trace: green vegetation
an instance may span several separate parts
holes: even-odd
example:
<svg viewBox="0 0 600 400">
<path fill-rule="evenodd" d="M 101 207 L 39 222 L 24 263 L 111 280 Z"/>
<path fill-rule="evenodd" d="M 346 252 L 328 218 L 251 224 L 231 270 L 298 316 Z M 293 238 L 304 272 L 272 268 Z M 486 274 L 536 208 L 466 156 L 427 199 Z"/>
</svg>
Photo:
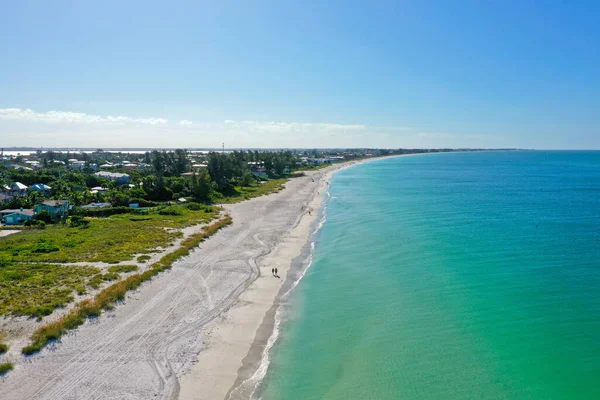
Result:
<svg viewBox="0 0 600 400">
<path fill-rule="evenodd" d="M 141 255 L 137 257 L 137 261 L 140 263 L 144 263 L 151 259 L 151 256 L 147 255 Z"/>
<path fill-rule="evenodd" d="M 132 259 L 135 254 L 147 253 L 160 246 L 165 247 L 181 234 L 168 228 L 177 228 L 209 222 L 218 214 L 214 207 L 202 205 L 200 210 L 192 210 L 180 204 L 166 207 L 157 207 L 151 212 L 143 216 L 127 214 L 114 215 L 108 218 L 90 220 L 87 226 L 72 227 L 67 225 L 48 226 L 44 231 L 36 230 L 26 230 L 0 239 L 0 259 L 10 263 L 28 262 L 53 263 L 80 262 L 102 262 L 115 263 Z"/>
<path fill-rule="evenodd" d="M 4 375 L 5 374 L 11 370 L 14 369 L 14 364 L 11 362 L 0 363 L 0 375 Z"/>
<path fill-rule="evenodd" d="M 289 180 L 282 177 L 282 179 L 275 179 L 261 182 L 261 183 L 246 187 L 242 186 L 236 186 L 235 191 L 227 196 L 214 197 L 214 201 L 226 204 L 236 203 L 245 200 L 278 192 L 284 188 L 284 184 Z"/>
<path fill-rule="evenodd" d="M 31 337 L 31 344 L 22 349 L 23 354 L 30 355 L 39 351 L 46 345 L 52 341 L 58 340 L 63 334 L 83 324 L 87 318 L 98 317 L 105 310 L 113 308 L 115 302 L 124 300 L 127 291 L 138 288 L 141 284 L 164 270 L 169 269 L 178 258 L 188 255 L 190 250 L 215 233 L 232 222 L 231 217 L 226 217 L 204 228 L 202 232 L 191 236 L 183 241 L 181 247 L 174 252 L 164 256 L 148 270 L 130 276 L 107 287 L 99 292 L 94 298 L 81 301 L 73 310 L 56 321 L 42 326 L 35 330 Z"/>
<path fill-rule="evenodd" d="M 9 263 L 0 267 L 0 315 L 20 315 L 41 318 L 52 313 L 55 308 L 64 306 L 73 300 L 73 292 L 85 286 L 90 278 L 99 272 L 97 268 L 86 266 L 73 266 L 53 265 L 38 263 L 27 264 L 21 263 Z"/>
<path fill-rule="evenodd" d="M 113 266 L 109 267 L 108 271 L 111 273 L 127 273 L 135 271 L 139 270 L 137 269 L 139 268 L 135 265 L 115 265 L 117 266 Z"/>
<path fill-rule="evenodd" d="M 7 344 L 3 343 L 5 341 L 5 337 L 4 332 L 0 330 L 0 355 L 5 353 L 7 352 L 9 347 Z"/>
</svg>

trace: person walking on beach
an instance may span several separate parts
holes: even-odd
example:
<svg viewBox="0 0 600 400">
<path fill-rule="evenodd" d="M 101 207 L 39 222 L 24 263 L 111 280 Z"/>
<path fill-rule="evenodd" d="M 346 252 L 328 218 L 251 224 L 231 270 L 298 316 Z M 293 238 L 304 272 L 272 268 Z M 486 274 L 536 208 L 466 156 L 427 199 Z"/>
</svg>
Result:
<svg viewBox="0 0 600 400">
<path fill-rule="evenodd" d="M 275 270 L 276 269 L 272 268 L 272 273 L 273 277 L 275 274 Z"/>
<path fill-rule="evenodd" d="M 278 275 L 278 270 L 276 267 L 274 270 L 274 274 L 276 277 L 280 277 Z"/>
</svg>

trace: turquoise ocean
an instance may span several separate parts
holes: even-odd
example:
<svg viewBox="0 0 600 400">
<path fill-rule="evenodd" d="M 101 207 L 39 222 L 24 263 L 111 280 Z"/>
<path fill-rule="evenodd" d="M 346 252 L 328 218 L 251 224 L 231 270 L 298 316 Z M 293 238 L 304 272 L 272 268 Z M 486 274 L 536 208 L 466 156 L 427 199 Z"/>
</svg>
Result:
<svg viewBox="0 0 600 400">
<path fill-rule="evenodd" d="M 311 265 L 284 305 L 278 340 L 270 352 L 270 365 L 259 393 L 264 400 L 359 399 L 600 399 L 600 152 L 502 152 L 430 154 L 373 161 L 341 171 L 332 178 L 327 196 L 326 221 L 316 235 Z"/>
</svg>

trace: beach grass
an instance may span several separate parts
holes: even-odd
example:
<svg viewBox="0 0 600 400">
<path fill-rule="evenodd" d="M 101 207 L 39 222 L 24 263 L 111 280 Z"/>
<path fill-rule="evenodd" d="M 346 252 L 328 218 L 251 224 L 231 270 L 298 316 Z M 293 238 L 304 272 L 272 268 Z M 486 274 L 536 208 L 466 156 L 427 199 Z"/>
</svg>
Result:
<svg viewBox="0 0 600 400">
<path fill-rule="evenodd" d="M 73 301 L 73 293 L 82 291 L 92 278 L 100 272 L 98 268 L 87 266 L 77 266 L 57 265 L 38 263 L 6 263 L 0 269 L 0 315 L 27 316 L 41 318 L 52 313 L 55 308 L 62 307 Z"/>
<path fill-rule="evenodd" d="M 152 264 L 151 268 L 141 273 L 136 273 L 105 288 L 95 295 L 93 299 L 87 299 L 80 302 L 67 314 L 55 321 L 41 326 L 35 330 L 30 338 L 30 344 L 21 349 L 24 355 L 31 355 L 38 352 L 49 343 L 57 340 L 65 333 L 82 325 L 86 319 L 100 316 L 103 310 L 107 310 L 113 308 L 116 302 L 124 300 L 127 292 L 136 289 L 143 283 L 161 272 L 171 268 L 176 260 L 189 254 L 192 249 L 224 227 L 232 223 L 232 218 L 228 216 L 203 228 L 201 232 L 190 236 L 183 241 L 177 250 L 164 256 L 156 263 Z"/>
<path fill-rule="evenodd" d="M 251 186 L 236 186 L 233 194 L 227 196 L 216 198 L 215 202 L 226 204 L 230 204 L 239 202 L 253 198 L 278 192 L 284 188 L 284 184 L 289 180 L 286 178 L 282 178 L 278 179 L 273 179 L 261 182 Z"/>
<path fill-rule="evenodd" d="M 5 374 L 11 370 L 14 369 L 14 364 L 11 362 L 3 362 L 5 363 L 0 363 L 0 375 L 4 375 Z"/>
<path fill-rule="evenodd" d="M 0 262 L 55 263 L 80 262 L 99 262 L 116 263 L 132 259 L 135 254 L 149 253 L 158 247 L 166 247 L 182 234 L 174 229 L 209 222 L 215 218 L 220 210 L 210 206 L 203 206 L 198 210 L 193 210 L 177 204 L 164 208 L 158 207 L 147 215 L 121 214 L 105 218 L 93 218 L 88 227 L 72 227 L 62 224 L 49 226 L 44 230 L 24 230 L 16 234 L 0 238 Z"/>
</svg>

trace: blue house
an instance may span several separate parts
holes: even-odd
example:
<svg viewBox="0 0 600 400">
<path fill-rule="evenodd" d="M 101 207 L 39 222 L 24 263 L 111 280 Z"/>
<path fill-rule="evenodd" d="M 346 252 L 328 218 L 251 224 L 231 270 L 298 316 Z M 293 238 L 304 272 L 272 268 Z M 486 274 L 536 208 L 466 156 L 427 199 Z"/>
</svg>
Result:
<svg viewBox="0 0 600 400">
<path fill-rule="evenodd" d="M 53 220 L 57 217 L 61 218 L 65 218 L 68 213 L 68 209 L 69 205 L 67 200 L 49 200 L 35 206 L 35 213 L 37 214 L 44 210 L 48 212 Z"/>
<path fill-rule="evenodd" d="M 30 186 L 29 188 L 32 190 L 37 191 L 47 192 L 51 190 L 51 187 L 41 183 L 37 184 L 35 184 Z"/>
<path fill-rule="evenodd" d="M 0 217 L 2 217 L 2 221 L 7 225 L 17 225 L 22 224 L 27 220 L 31 221 L 34 215 L 34 211 L 31 209 L 25 209 L 21 208 L 21 209 L 10 209 L 0 211 Z"/>
</svg>

